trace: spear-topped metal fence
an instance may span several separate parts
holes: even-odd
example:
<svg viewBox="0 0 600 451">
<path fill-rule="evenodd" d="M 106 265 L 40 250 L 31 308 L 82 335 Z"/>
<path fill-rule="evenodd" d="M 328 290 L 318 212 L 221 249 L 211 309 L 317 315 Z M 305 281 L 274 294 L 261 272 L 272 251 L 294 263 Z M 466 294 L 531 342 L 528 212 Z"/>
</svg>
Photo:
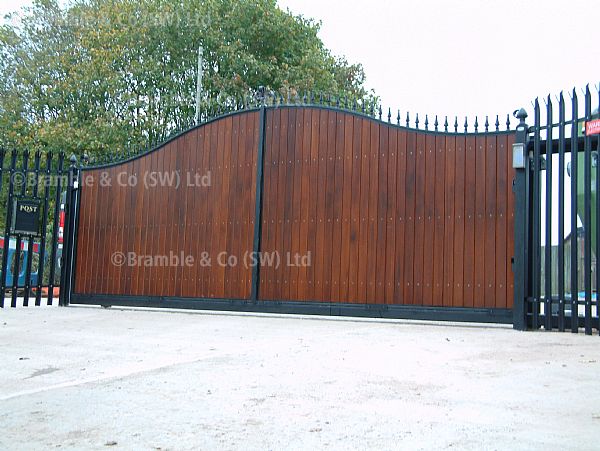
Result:
<svg viewBox="0 0 600 451">
<path fill-rule="evenodd" d="M 68 187 L 69 170 L 65 166 L 63 153 L 54 154 L 50 152 L 22 152 L 0 150 L 0 222 L 3 232 L 0 242 L 1 261 L 0 272 L 0 307 L 10 306 L 49 305 L 56 304 L 61 296 L 61 278 L 65 275 L 61 269 L 64 220 L 69 211 L 65 206 L 64 194 Z M 29 223 L 30 218 L 35 218 L 36 224 Z M 23 230 L 26 225 L 30 230 Z"/>
<path fill-rule="evenodd" d="M 576 88 L 571 92 L 569 101 L 562 92 L 555 101 L 550 95 L 544 100 L 546 106 L 541 106 L 537 98 L 533 105 L 533 126 L 526 126 L 527 113 L 522 109 L 519 115 L 521 122 L 517 127 L 515 157 L 523 163 L 518 167 L 515 183 L 516 200 L 515 241 L 515 327 L 577 332 L 582 327 L 587 335 L 599 329 L 600 300 L 596 291 L 600 284 L 600 275 L 595 262 L 600 252 L 600 240 L 598 240 L 600 176 L 598 157 L 600 136 L 592 127 L 598 120 L 599 94 L 593 95 L 588 84 L 583 94 L 584 114 L 579 114 L 580 101 Z"/>
</svg>

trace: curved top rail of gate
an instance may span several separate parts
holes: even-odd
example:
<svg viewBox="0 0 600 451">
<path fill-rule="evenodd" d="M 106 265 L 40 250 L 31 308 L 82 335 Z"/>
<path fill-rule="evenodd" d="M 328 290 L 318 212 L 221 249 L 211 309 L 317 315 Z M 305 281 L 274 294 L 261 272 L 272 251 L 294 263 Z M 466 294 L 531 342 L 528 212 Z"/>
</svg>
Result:
<svg viewBox="0 0 600 451">
<path fill-rule="evenodd" d="M 456 116 L 449 121 L 448 116 L 444 116 L 443 121 L 436 115 L 425 114 L 424 118 L 417 113 L 413 116 L 407 111 L 387 109 L 387 114 L 381 106 L 368 105 L 364 103 L 322 95 L 316 96 L 309 93 L 302 96 L 297 95 L 285 98 L 278 95 L 268 94 L 263 98 L 247 98 L 224 102 L 214 114 L 194 125 L 187 124 L 175 130 L 165 139 L 157 144 L 151 144 L 145 149 L 131 153 L 124 151 L 119 151 L 102 156 L 108 161 L 98 161 L 91 164 L 84 164 L 82 169 L 87 170 L 110 167 L 126 163 L 151 153 L 161 148 L 185 134 L 195 129 L 219 120 L 246 112 L 258 111 L 263 107 L 267 109 L 274 109 L 282 107 L 295 107 L 318 108 L 341 112 L 368 119 L 402 130 L 413 131 L 429 134 L 467 135 L 481 135 L 487 133 L 501 134 L 512 133 L 510 114 L 506 114 L 506 120 L 498 114 L 491 121 L 488 115 L 481 123 L 477 115 L 471 122 L 466 115 L 463 122 Z"/>
</svg>

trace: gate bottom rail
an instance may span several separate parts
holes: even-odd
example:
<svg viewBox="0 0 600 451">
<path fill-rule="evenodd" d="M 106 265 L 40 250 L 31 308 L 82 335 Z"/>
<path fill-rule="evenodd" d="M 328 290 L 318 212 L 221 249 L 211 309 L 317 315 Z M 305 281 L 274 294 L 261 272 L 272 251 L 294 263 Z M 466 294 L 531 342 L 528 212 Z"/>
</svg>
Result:
<svg viewBox="0 0 600 451">
<path fill-rule="evenodd" d="M 71 304 L 134 307 L 186 309 L 263 313 L 294 314 L 378 318 L 441 321 L 513 324 L 513 314 L 512 309 L 443 307 L 403 305 L 360 304 L 320 302 L 278 301 L 261 300 L 256 302 L 249 300 L 238 299 L 186 298 L 154 296 L 94 295 L 72 294 Z"/>
</svg>

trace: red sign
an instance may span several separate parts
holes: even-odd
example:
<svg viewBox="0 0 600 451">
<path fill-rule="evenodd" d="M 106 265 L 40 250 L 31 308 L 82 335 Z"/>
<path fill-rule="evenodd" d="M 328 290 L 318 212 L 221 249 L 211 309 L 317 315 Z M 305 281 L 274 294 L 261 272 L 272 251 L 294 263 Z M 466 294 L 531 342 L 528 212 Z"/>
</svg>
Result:
<svg viewBox="0 0 600 451">
<path fill-rule="evenodd" d="M 586 126 L 585 130 L 585 134 L 587 135 L 600 134 L 600 119 L 596 119 L 596 120 L 586 122 L 585 125 Z"/>
</svg>

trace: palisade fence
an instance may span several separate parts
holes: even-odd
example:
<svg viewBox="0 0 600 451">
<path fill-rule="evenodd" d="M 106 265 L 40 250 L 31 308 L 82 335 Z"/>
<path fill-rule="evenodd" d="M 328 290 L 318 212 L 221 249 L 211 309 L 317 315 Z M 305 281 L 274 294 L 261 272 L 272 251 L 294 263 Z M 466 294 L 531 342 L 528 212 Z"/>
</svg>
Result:
<svg viewBox="0 0 600 451">
<path fill-rule="evenodd" d="M 52 305 L 58 303 L 62 276 L 61 265 L 63 231 L 60 223 L 60 219 L 64 210 L 64 196 L 68 183 L 68 168 L 65 164 L 64 154 L 47 152 L 28 152 L 6 151 L 0 148 L 0 229 L 2 233 L 0 240 L 0 293 L 0 308 L 5 306 Z M 16 200 L 33 201 L 39 208 L 39 218 L 38 233 L 32 235 L 13 230 L 16 211 L 15 204 Z"/>
<path fill-rule="evenodd" d="M 596 259 L 600 252 L 598 233 L 600 214 L 598 194 L 600 186 L 600 167 L 598 163 L 600 136 L 593 128 L 597 124 L 600 93 L 597 87 L 594 96 L 587 85 L 581 102 L 577 90 L 570 92 L 567 100 L 562 92 L 555 100 L 549 95 L 542 106 L 537 98 L 533 105 L 533 126 L 526 126 L 527 115 L 523 109 L 519 113 L 521 122 L 517 127 L 516 140 L 517 176 L 514 184 L 517 199 L 515 225 L 515 328 L 539 328 L 577 331 L 582 327 L 587 335 L 599 329 L 598 313 L 600 305 L 596 290 L 600 281 L 600 275 L 596 269 Z"/>
</svg>

